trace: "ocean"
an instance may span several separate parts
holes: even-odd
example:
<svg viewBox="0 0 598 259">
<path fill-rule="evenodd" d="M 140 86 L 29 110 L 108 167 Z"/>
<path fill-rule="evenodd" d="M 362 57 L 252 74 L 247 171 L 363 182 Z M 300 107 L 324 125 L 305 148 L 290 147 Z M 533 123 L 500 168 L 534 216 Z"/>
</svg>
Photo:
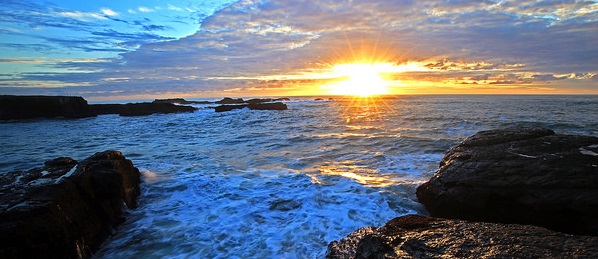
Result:
<svg viewBox="0 0 598 259">
<path fill-rule="evenodd" d="M 356 98 L 339 98 L 320 100 L 294 97 L 287 103 L 289 111 L 256 111 L 247 109 L 216 113 L 207 105 L 195 105 L 199 110 L 193 113 L 165 114 L 136 117 L 109 115 L 73 120 L 52 119 L 0 123 L 0 173 L 42 166 L 44 161 L 63 156 L 81 160 L 97 152 L 111 149 L 120 151 L 140 169 L 143 179 L 139 208 L 130 211 L 126 222 L 117 228 L 96 254 L 95 258 L 323 258 L 329 242 L 340 239 L 356 229 L 367 226 L 378 226 L 395 217 L 411 213 L 426 214 L 425 209 L 417 201 L 414 190 L 435 172 L 444 154 L 463 139 L 481 130 L 517 126 L 550 128 L 559 133 L 598 136 L 598 96 L 474 95 L 423 95 L 364 99 Z"/>
</svg>

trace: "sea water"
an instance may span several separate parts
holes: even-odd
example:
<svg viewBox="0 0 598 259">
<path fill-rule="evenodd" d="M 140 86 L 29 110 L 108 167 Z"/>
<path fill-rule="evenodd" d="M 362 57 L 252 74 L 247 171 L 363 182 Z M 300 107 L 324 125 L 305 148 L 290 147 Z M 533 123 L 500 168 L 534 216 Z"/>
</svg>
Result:
<svg viewBox="0 0 598 259">
<path fill-rule="evenodd" d="M 292 98 L 286 111 L 255 111 L 246 109 L 217 113 L 207 105 L 196 105 L 200 109 L 193 113 L 124 117 L 109 115 L 73 120 L 37 120 L 0 123 L 0 171 L 26 170 L 58 156 L 68 156 L 81 160 L 97 152 L 111 149 L 120 151 L 140 169 L 143 179 L 138 208 L 130 211 L 126 222 L 118 228 L 94 256 L 98 258 L 320 258 L 324 256 L 327 244 L 365 226 L 378 226 L 395 217 L 411 213 L 422 214 L 427 213 L 415 196 L 415 189 L 435 172 L 445 152 L 465 138 L 481 130 L 513 126 L 546 127 L 560 133 L 598 136 L 598 96 L 527 96 L 401 96 L 385 98 L 339 98 L 316 101 L 312 98 Z"/>
</svg>

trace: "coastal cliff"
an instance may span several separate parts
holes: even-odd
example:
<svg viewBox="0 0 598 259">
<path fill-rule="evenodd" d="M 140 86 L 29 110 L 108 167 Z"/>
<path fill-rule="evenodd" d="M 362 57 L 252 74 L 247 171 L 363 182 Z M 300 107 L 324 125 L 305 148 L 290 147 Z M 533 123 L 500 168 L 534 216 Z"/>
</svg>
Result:
<svg viewBox="0 0 598 259">
<path fill-rule="evenodd" d="M 598 167 L 598 137 L 558 134 L 548 129 L 520 128 L 508 128 L 478 132 L 450 150 L 441 161 L 439 169 L 430 180 L 417 188 L 417 196 L 433 217 L 409 215 L 393 219 L 380 228 L 368 227 L 355 231 L 347 237 L 329 244 L 327 258 L 468 258 L 491 257 L 509 258 L 514 257 L 537 258 L 550 257 L 594 258 L 598 256 Z"/>
<path fill-rule="evenodd" d="M 26 119 L 39 118 L 43 117 L 48 118 L 58 117 L 71 118 L 77 118 L 92 117 L 96 115 L 91 111 L 87 102 L 84 98 L 75 96 L 20 96 L 2 95 L 0 98 L 0 120 Z"/>
<path fill-rule="evenodd" d="M 44 167 L 32 169 L 26 172 L 18 171 L 0 174 L 1 195 L 0 200 L 0 258 L 88 258 L 108 236 L 114 227 L 124 221 L 125 206 L 131 209 L 136 207 L 136 200 L 139 195 L 140 171 L 118 151 L 104 151 L 96 154 L 80 162 L 67 157 L 58 158 L 46 162 Z"/>
</svg>

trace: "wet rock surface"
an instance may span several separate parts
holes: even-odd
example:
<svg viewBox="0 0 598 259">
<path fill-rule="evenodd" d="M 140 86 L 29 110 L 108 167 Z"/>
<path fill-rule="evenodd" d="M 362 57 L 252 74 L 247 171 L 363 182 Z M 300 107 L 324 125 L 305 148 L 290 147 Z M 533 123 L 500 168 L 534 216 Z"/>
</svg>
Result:
<svg viewBox="0 0 598 259">
<path fill-rule="evenodd" d="M 32 169 L 28 171 L 18 171 L 0 174 L 0 258 L 88 258 L 111 232 L 112 228 L 124 221 L 125 207 L 136 208 L 136 200 L 139 195 L 140 172 L 119 151 L 106 151 L 95 154 L 79 163 L 68 157 L 59 158 L 46 162 L 44 167 Z"/>
<path fill-rule="evenodd" d="M 541 227 L 526 225 L 474 222 L 458 220 L 444 219 L 413 215 L 409 215 L 393 219 L 380 228 L 371 227 L 359 229 L 341 240 L 331 242 L 328 246 L 326 258 L 459 258 L 598 258 L 598 237 L 570 235 L 552 231 Z"/>
<path fill-rule="evenodd" d="M 441 161 L 439 169 L 429 181 L 417 188 L 417 196 L 420 202 L 424 204 L 432 216 L 478 221 L 526 224 L 536 225 L 567 233 L 598 236 L 598 137 L 559 134 L 547 129 L 511 128 L 478 132 L 450 150 Z"/>
</svg>

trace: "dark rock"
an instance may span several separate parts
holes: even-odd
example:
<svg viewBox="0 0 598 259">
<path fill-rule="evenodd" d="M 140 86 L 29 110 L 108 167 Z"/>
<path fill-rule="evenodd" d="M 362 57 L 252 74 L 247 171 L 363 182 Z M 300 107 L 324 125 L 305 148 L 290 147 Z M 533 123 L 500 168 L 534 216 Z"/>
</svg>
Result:
<svg viewBox="0 0 598 259">
<path fill-rule="evenodd" d="M 189 101 L 182 98 L 173 98 L 169 99 L 156 99 L 151 103 L 162 103 L 181 104 L 211 104 L 214 102 L 206 101 Z"/>
<path fill-rule="evenodd" d="M 226 105 L 222 105 L 215 107 L 214 108 L 216 112 L 222 112 L 231 111 L 237 109 L 250 108 L 248 109 L 255 110 L 287 110 L 288 108 L 286 104 L 279 102 L 274 103 L 260 102 L 253 102 L 255 103 L 246 104 Z"/>
<path fill-rule="evenodd" d="M 237 109 L 242 109 L 247 107 L 249 105 L 219 105 L 221 106 L 214 107 L 216 113 L 217 112 L 222 112 L 231 111 Z"/>
<path fill-rule="evenodd" d="M 103 114 L 118 114 L 122 116 L 139 116 L 160 113 L 194 112 L 198 108 L 177 105 L 167 102 L 141 103 L 117 104 L 96 104 L 88 105 L 87 101 L 81 97 L 59 96 L 11 96 L 5 95 L 0 97 L 0 120 L 30 119 L 37 118 L 55 118 L 59 117 L 66 118 L 78 118 L 91 117 Z"/>
<path fill-rule="evenodd" d="M 0 98 L 0 120 L 30 119 L 37 118 L 54 118 L 58 117 L 69 118 L 77 118 L 92 117 L 96 115 L 89 109 L 87 101 L 81 97 L 69 96 L 20 96 L 2 95 Z"/>
<path fill-rule="evenodd" d="M 139 195 L 140 172 L 119 151 L 105 151 L 94 155 L 78 163 L 70 158 L 60 158 L 46 162 L 45 167 L 33 169 L 25 172 L 11 172 L 0 175 L 0 258 L 89 258 L 110 233 L 113 227 L 123 222 L 125 207 L 136 208 L 136 199 Z"/>
<path fill-rule="evenodd" d="M 242 99 L 243 98 L 234 99 L 227 97 L 226 97 L 219 101 L 214 102 L 216 103 L 219 104 L 242 104 L 247 102 Z"/>
<path fill-rule="evenodd" d="M 321 98 L 316 98 L 313 100 L 318 101 L 322 101 L 325 99 Z"/>
<path fill-rule="evenodd" d="M 417 196 L 420 202 L 424 204 L 433 217 L 454 218 L 476 221 L 529 224 L 540 226 L 567 233 L 587 235 L 598 235 L 598 137 L 556 134 L 552 131 L 545 129 L 511 128 L 479 132 L 466 139 L 460 144 L 449 151 L 442 160 L 439 169 L 430 180 L 417 188 Z"/>
<path fill-rule="evenodd" d="M 251 104 L 257 104 L 267 102 L 271 102 L 274 100 L 270 98 L 258 98 L 256 99 L 251 99 L 246 101 L 246 103 Z"/>
<path fill-rule="evenodd" d="M 283 98 L 278 98 L 271 101 L 291 101 L 291 99 L 290 98 L 282 97 Z"/>
<path fill-rule="evenodd" d="M 458 220 L 443 219 L 413 215 L 408 215 L 393 219 L 380 228 L 372 227 L 363 228 L 352 233 L 339 241 L 333 241 L 328 246 L 326 258 L 455 258 L 598 258 L 598 237 L 582 236 L 575 236 L 552 231 L 541 227 L 525 225 L 473 222 Z"/>
<path fill-rule="evenodd" d="M 90 105 L 91 110 L 95 113 L 99 115 L 104 114 L 118 114 L 121 116 L 142 116 L 160 113 L 164 114 L 171 113 L 194 112 L 197 108 L 189 106 L 183 106 L 165 102 L 157 102 L 153 103 L 139 103 L 117 104 L 94 104 Z"/>
<path fill-rule="evenodd" d="M 248 105 L 248 108 L 252 110 L 286 110 L 288 109 L 287 105 L 281 102 L 277 102 L 275 103 L 252 103 Z"/>
</svg>

